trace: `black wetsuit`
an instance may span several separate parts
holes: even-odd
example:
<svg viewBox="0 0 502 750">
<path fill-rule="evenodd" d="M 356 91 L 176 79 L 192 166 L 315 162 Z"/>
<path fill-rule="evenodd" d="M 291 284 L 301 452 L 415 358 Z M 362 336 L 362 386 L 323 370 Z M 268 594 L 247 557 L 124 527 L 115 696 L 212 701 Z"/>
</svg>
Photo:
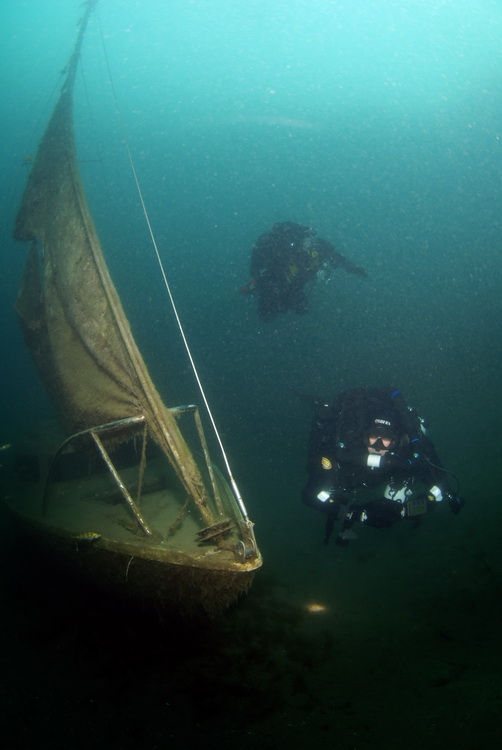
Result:
<svg viewBox="0 0 502 750">
<path fill-rule="evenodd" d="M 437 500 L 449 500 L 452 496 L 445 473 L 432 443 L 424 434 L 422 422 L 414 410 L 409 410 L 398 390 L 392 388 L 358 388 L 344 393 L 332 402 L 320 402 L 311 427 L 307 466 L 308 480 L 302 492 L 302 501 L 308 506 L 327 514 L 332 520 L 343 519 L 346 529 L 356 520 L 361 520 L 369 526 L 388 527 L 402 518 L 421 515 L 429 510 Z M 364 439 L 365 429 L 372 415 L 380 412 L 389 415 L 397 434 L 391 449 L 382 457 L 370 455 Z"/>
<path fill-rule="evenodd" d="M 276 223 L 270 231 L 260 236 L 253 248 L 250 270 L 252 281 L 245 289 L 258 297 L 258 313 L 263 320 L 271 320 L 279 314 L 290 310 L 301 314 L 307 311 L 308 303 L 304 288 L 308 282 L 314 280 L 319 271 L 329 274 L 330 270 L 340 267 L 350 273 L 362 276 L 366 276 L 366 271 L 350 262 L 335 250 L 334 246 L 326 240 L 316 236 L 315 230 L 293 222 Z"/>
</svg>

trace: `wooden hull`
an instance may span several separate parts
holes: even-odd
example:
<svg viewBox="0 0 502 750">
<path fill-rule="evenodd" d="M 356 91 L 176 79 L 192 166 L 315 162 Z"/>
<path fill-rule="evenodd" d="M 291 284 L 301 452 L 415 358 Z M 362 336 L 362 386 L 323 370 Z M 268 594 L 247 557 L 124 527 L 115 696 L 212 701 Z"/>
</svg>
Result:
<svg viewBox="0 0 502 750">
<path fill-rule="evenodd" d="M 249 589 L 256 571 L 261 567 L 261 558 L 257 557 L 250 562 L 238 563 L 232 551 L 225 550 L 197 555 L 164 548 L 160 543 L 125 543 L 110 538 L 80 539 L 64 530 L 54 528 L 17 510 L 14 503 L 10 500 L 4 503 L 10 519 L 25 539 L 31 550 L 50 556 L 80 579 L 118 596 L 174 613 L 178 616 L 214 618 L 221 616 L 227 607 Z"/>
</svg>

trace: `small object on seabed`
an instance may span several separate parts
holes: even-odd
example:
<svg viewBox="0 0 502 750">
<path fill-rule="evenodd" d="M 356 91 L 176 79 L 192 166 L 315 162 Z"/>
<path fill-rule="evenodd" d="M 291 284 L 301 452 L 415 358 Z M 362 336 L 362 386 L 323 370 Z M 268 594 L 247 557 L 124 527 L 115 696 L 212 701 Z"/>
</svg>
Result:
<svg viewBox="0 0 502 750">
<path fill-rule="evenodd" d="M 10 443 L 6 443 L 0 446 L 0 451 L 3 451 L 8 449 L 11 448 L 11 444 Z"/>
<path fill-rule="evenodd" d="M 200 542 L 214 541 L 231 531 L 234 525 L 232 521 L 228 519 L 217 523 L 203 529 L 196 533 Z"/>
<path fill-rule="evenodd" d="M 84 531 L 84 532 L 73 534 L 72 538 L 77 541 L 91 542 L 96 541 L 102 538 L 102 536 L 99 532 L 93 531 Z"/>
</svg>

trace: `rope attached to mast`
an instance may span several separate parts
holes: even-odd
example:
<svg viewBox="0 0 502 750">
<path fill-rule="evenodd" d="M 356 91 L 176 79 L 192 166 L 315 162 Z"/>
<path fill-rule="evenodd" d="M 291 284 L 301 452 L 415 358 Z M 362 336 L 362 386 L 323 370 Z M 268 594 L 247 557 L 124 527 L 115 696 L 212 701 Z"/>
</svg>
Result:
<svg viewBox="0 0 502 750">
<path fill-rule="evenodd" d="M 123 141 L 147 227 L 160 271 L 189 360 L 216 438 L 220 448 L 232 490 L 246 521 L 250 523 L 245 505 L 232 472 L 230 464 L 198 372 L 177 308 L 167 277 L 144 198 L 122 117 L 115 89 L 101 25 L 98 17 L 98 21 L 105 60 L 111 87 L 117 117 L 121 128 Z"/>
</svg>

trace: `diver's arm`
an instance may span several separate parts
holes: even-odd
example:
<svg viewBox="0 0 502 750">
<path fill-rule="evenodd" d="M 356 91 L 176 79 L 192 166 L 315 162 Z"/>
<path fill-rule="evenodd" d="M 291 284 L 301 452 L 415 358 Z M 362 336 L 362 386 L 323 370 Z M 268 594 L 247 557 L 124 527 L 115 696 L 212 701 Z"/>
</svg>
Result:
<svg viewBox="0 0 502 750">
<path fill-rule="evenodd" d="M 336 504 L 335 493 L 337 483 L 336 480 L 336 473 L 333 469 L 327 470 L 322 469 L 320 465 L 310 471 L 307 482 L 302 491 L 301 498 L 304 505 L 326 514 L 330 513 Z"/>
<path fill-rule="evenodd" d="M 354 264 L 348 260 L 342 255 L 333 249 L 330 258 L 330 262 L 334 269 L 341 268 L 345 271 L 354 275 L 365 277 L 368 275 L 367 271 L 365 269 Z"/>
</svg>

